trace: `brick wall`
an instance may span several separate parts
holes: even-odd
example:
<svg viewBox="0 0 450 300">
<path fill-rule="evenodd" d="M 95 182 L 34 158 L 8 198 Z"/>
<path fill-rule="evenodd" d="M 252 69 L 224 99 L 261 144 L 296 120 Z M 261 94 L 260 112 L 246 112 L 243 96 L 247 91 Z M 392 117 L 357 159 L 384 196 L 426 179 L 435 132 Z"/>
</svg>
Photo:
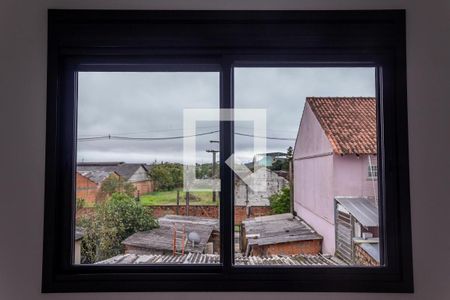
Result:
<svg viewBox="0 0 450 300">
<path fill-rule="evenodd" d="M 305 241 L 300 241 L 259 246 L 253 246 L 251 250 L 250 255 L 255 256 L 282 255 L 310 254 L 314 255 L 321 253 L 322 244 L 322 240 L 307 240 Z"/>
<path fill-rule="evenodd" d="M 97 196 L 98 191 L 98 187 L 97 184 L 77 172 L 76 175 L 76 198 L 81 198 L 83 199 L 87 202 L 92 204 L 95 203 Z"/>
<path fill-rule="evenodd" d="M 189 215 L 192 216 L 214 218 L 219 218 L 219 210 L 217 206 L 211 205 L 191 205 L 189 208 Z M 173 215 L 177 215 L 177 207 L 174 205 L 166 205 L 162 206 L 148 206 L 147 209 L 152 212 L 152 215 L 157 218 L 162 217 L 169 214 Z M 270 215 L 271 211 L 270 207 L 265 206 L 257 207 L 250 207 L 250 214 L 249 218 L 257 217 L 259 216 Z M 235 206 L 235 224 L 240 224 L 243 220 L 247 219 L 247 211 L 246 207 L 240 206 Z M 77 219 L 82 216 L 92 214 L 93 210 L 92 208 L 87 207 L 77 211 Z M 185 215 L 186 210 L 186 206 L 181 206 L 180 204 L 178 212 L 179 215 Z"/>
<path fill-rule="evenodd" d="M 140 195 L 144 195 L 150 193 L 154 191 L 153 181 L 149 180 L 145 180 L 145 181 L 134 182 L 132 183 L 135 188 L 136 188 L 135 195 L 136 196 Z"/>
<path fill-rule="evenodd" d="M 191 205 L 189 208 L 189 215 L 192 216 L 214 218 L 219 218 L 219 211 L 218 206 L 210 205 Z M 166 206 L 150 206 L 149 209 L 153 210 L 153 215 L 158 218 L 169 214 L 177 215 L 177 207 L 174 205 L 168 205 Z M 250 218 L 259 216 L 270 215 L 271 211 L 270 207 L 266 206 L 256 206 L 248 208 Z M 235 224 L 241 224 L 242 221 L 248 218 L 247 215 L 247 208 L 244 206 L 235 206 Z M 186 215 L 186 206 L 182 205 L 183 206 L 179 206 L 178 213 L 180 215 Z"/>
<path fill-rule="evenodd" d="M 189 205 L 189 215 L 192 216 L 203 217 L 214 218 L 218 218 L 218 207 L 213 205 Z M 162 206 L 149 206 L 148 209 L 152 211 L 153 216 L 157 218 L 162 217 L 166 215 L 177 215 L 177 205 L 164 205 Z M 178 215 L 186 215 L 186 206 L 180 205 L 178 208 Z"/>
</svg>

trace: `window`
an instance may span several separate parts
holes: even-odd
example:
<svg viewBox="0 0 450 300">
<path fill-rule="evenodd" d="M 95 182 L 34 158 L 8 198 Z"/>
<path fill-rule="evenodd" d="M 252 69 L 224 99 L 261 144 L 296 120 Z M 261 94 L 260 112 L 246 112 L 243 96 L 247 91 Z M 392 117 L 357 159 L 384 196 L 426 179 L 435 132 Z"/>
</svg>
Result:
<svg viewBox="0 0 450 300">
<path fill-rule="evenodd" d="M 45 230 L 43 273 L 43 292 L 76 291 L 384 291 L 411 292 L 412 288 L 407 141 L 405 79 L 404 11 L 364 12 L 277 12 L 49 11 L 48 117 L 47 134 Z"/>
<path fill-rule="evenodd" d="M 198 133 L 188 137 L 183 134 L 183 111 L 187 108 L 217 108 L 219 104 L 219 72 L 108 72 L 84 71 L 77 74 L 77 134 L 76 195 L 75 228 L 78 232 L 73 249 L 74 264 L 122 264 L 133 261 L 129 256 L 142 260 L 142 264 L 182 263 L 174 258 L 181 257 L 183 265 L 196 263 L 219 264 L 220 245 L 218 208 L 219 198 L 213 191 L 190 191 L 183 188 L 183 170 L 186 165 L 183 160 L 183 143 L 185 139 L 195 140 L 197 150 L 195 154 L 196 158 L 192 163 L 196 169 L 197 177 L 206 178 L 218 177 L 215 159 L 211 162 L 211 153 L 217 146 L 209 141 L 219 139 L 219 121 L 197 122 Z M 83 190 L 86 183 L 95 189 L 87 193 Z M 187 255 L 201 253 L 201 257 Z"/>
<path fill-rule="evenodd" d="M 378 175 L 378 173 L 377 166 L 375 165 L 369 165 L 368 168 L 368 178 L 371 179 L 377 179 Z"/>
<path fill-rule="evenodd" d="M 236 108 L 261 109 L 265 111 L 266 129 L 260 129 L 235 122 L 235 156 L 254 172 L 251 176 L 241 178 L 238 172 L 235 181 L 235 224 L 242 224 L 239 231 L 240 239 L 235 248 L 235 264 L 239 264 L 250 257 L 256 265 L 288 265 L 292 267 L 304 265 L 314 266 L 318 263 L 331 266 L 362 266 L 371 267 L 380 265 L 380 238 L 377 234 L 370 239 L 358 239 L 356 246 L 354 239 L 361 238 L 357 231 L 352 229 L 352 222 L 366 222 L 371 218 L 371 225 L 378 228 L 378 186 L 367 181 L 367 177 L 360 172 L 366 165 L 377 161 L 377 148 L 375 83 L 375 68 L 366 67 L 352 68 L 296 67 L 237 67 L 234 71 L 235 94 L 234 101 Z M 346 197 L 339 203 L 344 207 L 348 207 L 348 223 L 343 222 L 345 217 L 341 214 L 335 215 L 335 197 Z M 362 259 L 363 251 L 357 251 L 357 247 L 371 244 L 375 250 Z M 253 175 L 256 182 L 248 182 Z M 245 208 L 247 214 L 238 213 Z M 264 188 L 259 188 L 262 183 L 266 183 Z"/>
</svg>

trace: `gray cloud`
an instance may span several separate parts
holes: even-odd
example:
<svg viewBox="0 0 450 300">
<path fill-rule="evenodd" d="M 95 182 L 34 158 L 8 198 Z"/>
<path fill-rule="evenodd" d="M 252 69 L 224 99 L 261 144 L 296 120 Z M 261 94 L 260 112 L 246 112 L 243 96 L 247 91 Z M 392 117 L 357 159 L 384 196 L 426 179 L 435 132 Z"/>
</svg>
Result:
<svg viewBox="0 0 450 300">
<path fill-rule="evenodd" d="M 306 97 L 317 96 L 366 96 L 371 97 L 375 96 L 375 73 L 374 68 L 253 68 L 238 68 L 235 73 L 235 106 L 241 108 L 267 108 L 267 136 L 290 138 L 296 137 Z M 253 152 L 251 139 L 243 137 L 235 137 L 235 147 L 238 155 L 243 160 L 251 159 Z M 267 140 L 268 151 L 284 151 L 290 146 L 294 146 L 294 141 L 285 141 Z M 247 129 L 246 133 L 250 133 L 252 129 Z M 245 131 L 242 127 L 238 131 Z"/>
<path fill-rule="evenodd" d="M 219 74 L 211 72 L 132 73 L 128 72 L 81 72 L 79 76 L 78 107 L 78 137 L 85 137 L 103 135 L 124 135 L 132 137 L 158 137 L 182 135 L 182 116 L 184 108 L 217 108 L 219 104 Z M 267 109 L 267 136 L 295 138 L 298 128 L 306 96 L 375 96 L 375 70 L 371 68 L 237 68 L 235 74 L 235 105 L 239 108 L 263 108 Z M 129 162 L 182 161 L 182 140 L 160 141 L 133 141 L 99 140 L 78 142 L 78 161 L 125 161 Z M 209 162 L 212 156 L 204 151 L 211 148 L 218 148 L 218 144 L 210 145 L 209 140 L 218 140 L 218 134 L 197 138 L 198 162 Z M 235 140 L 236 151 L 242 160 L 249 160 L 253 155 L 253 142 L 251 138 L 237 136 Z M 293 146 L 294 141 L 278 141 L 268 140 L 268 151 L 284 151 L 289 146 Z M 218 123 L 209 122 L 198 124 L 197 132 L 205 132 L 218 129 Z M 252 123 L 246 122 L 236 124 L 236 131 L 253 134 Z M 255 132 L 265 137 L 266 133 Z"/>
</svg>

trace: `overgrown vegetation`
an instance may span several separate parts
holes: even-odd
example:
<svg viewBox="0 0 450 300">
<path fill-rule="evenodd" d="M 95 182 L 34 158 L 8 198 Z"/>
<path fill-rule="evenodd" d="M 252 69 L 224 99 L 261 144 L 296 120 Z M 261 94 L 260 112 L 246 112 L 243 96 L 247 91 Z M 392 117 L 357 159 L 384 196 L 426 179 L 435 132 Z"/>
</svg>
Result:
<svg viewBox="0 0 450 300">
<path fill-rule="evenodd" d="M 196 169 L 195 167 L 196 174 L 196 178 L 200 179 L 211 178 L 212 178 L 212 164 L 210 163 L 206 163 L 204 164 L 196 164 Z M 218 174 L 220 173 L 218 165 L 217 166 L 216 174 Z"/>
<path fill-rule="evenodd" d="M 287 187 L 282 188 L 280 192 L 273 195 L 269 198 L 271 208 L 273 213 L 276 214 L 289 213 L 290 211 L 290 190 L 289 186 L 285 186 Z"/>
<path fill-rule="evenodd" d="M 153 216 L 147 212 L 145 208 L 128 195 L 124 193 L 113 193 L 109 199 L 95 205 L 93 215 L 84 217 L 80 220 L 78 225 L 84 228 L 84 234 L 81 249 L 82 263 L 92 263 L 106 259 L 114 256 L 123 253 L 123 247 L 120 243 L 129 236 L 139 231 L 144 231 L 152 229 L 159 225 Z"/>
<path fill-rule="evenodd" d="M 86 207 L 86 202 L 84 198 L 76 198 L 76 209 L 78 210 L 83 208 Z"/>
<path fill-rule="evenodd" d="M 183 165 L 178 163 L 169 163 L 167 162 L 157 163 L 156 162 L 151 165 L 150 170 L 150 176 L 153 181 L 155 185 L 155 191 L 169 191 L 174 189 L 181 188 L 183 184 Z"/>
<path fill-rule="evenodd" d="M 115 176 L 110 176 L 104 180 L 101 186 L 101 191 L 107 195 L 111 195 L 114 193 L 123 193 L 131 197 L 134 197 L 134 194 L 136 190 L 135 186 L 131 183 L 126 181 L 124 178 Z"/>
<path fill-rule="evenodd" d="M 289 171 L 289 166 L 290 162 L 292 159 L 293 152 L 293 148 L 291 147 L 292 146 L 288 147 L 286 154 L 286 159 L 280 159 L 273 161 L 272 165 L 269 168 L 270 170 L 275 171 Z"/>
</svg>

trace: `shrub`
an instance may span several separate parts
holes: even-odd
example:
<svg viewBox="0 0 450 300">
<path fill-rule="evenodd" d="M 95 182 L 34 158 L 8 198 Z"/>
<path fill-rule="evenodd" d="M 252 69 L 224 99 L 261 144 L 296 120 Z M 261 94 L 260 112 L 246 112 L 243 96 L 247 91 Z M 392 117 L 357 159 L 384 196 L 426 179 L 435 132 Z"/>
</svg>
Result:
<svg viewBox="0 0 450 300">
<path fill-rule="evenodd" d="M 119 254 L 123 253 L 123 245 L 120 243 L 129 236 L 139 231 L 144 231 L 152 229 L 158 226 L 157 221 L 138 203 L 131 197 L 123 193 L 114 193 L 110 199 L 95 205 L 93 215 L 80 220 L 79 225 L 84 228 L 84 233 L 81 251 L 83 263 L 92 263 L 112 257 Z"/>
<path fill-rule="evenodd" d="M 78 210 L 84 208 L 86 206 L 86 202 L 84 198 L 76 198 L 76 209 Z"/>
<path fill-rule="evenodd" d="M 270 203 L 271 207 L 273 213 L 278 214 L 286 213 L 290 212 L 290 190 L 289 186 L 285 186 L 287 187 L 282 188 L 280 192 L 273 195 L 269 198 Z"/>
</svg>

